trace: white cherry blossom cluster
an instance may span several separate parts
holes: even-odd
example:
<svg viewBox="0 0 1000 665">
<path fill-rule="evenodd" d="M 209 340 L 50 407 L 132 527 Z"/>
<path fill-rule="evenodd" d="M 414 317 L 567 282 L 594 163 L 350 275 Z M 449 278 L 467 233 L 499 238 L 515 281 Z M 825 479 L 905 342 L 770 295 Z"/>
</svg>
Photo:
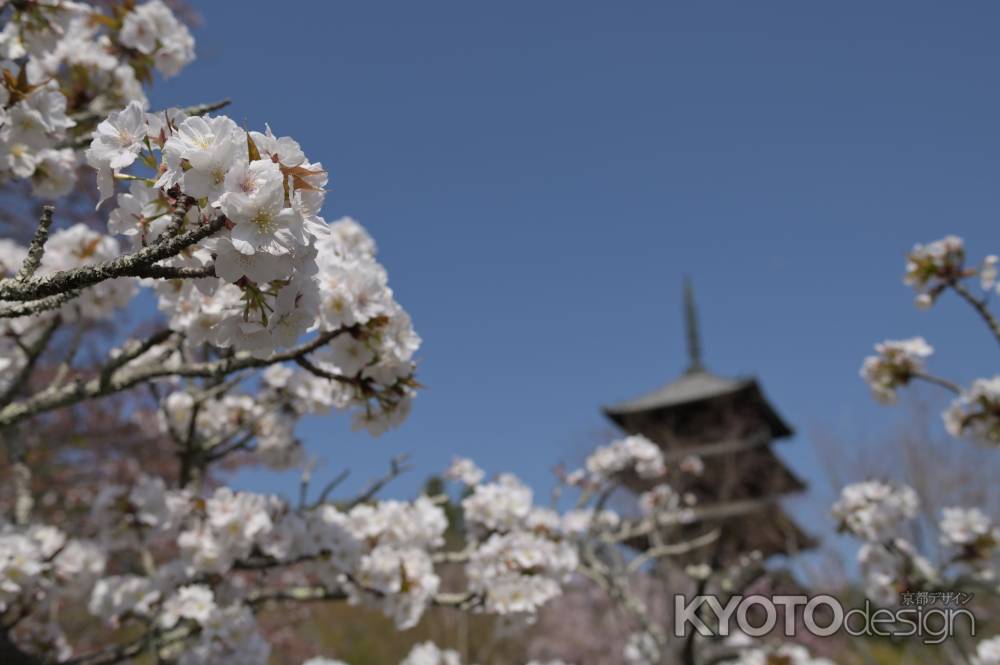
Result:
<svg viewBox="0 0 1000 665">
<path fill-rule="evenodd" d="M 980 546 L 991 547 L 1000 544 L 1000 530 L 980 508 L 972 508 L 952 507 L 943 509 L 939 527 L 942 543 L 946 545 L 967 548 L 975 548 Z"/>
<path fill-rule="evenodd" d="M 981 508 L 950 507 L 943 510 L 941 519 L 938 525 L 941 543 L 955 551 L 950 562 L 960 565 L 976 579 L 988 585 L 997 586 L 1000 582 L 1000 528 Z"/>
<path fill-rule="evenodd" d="M 123 575 L 110 575 L 97 580 L 92 589 L 87 606 L 89 613 L 115 628 L 120 626 L 123 618 L 151 616 L 157 603 L 161 600 L 164 580 L 137 575 L 127 574 Z"/>
<path fill-rule="evenodd" d="M 503 474 L 495 482 L 475 485 L 469 495 L 461 501 L 466 527 L 477 540 L 465 568 L 470 591 L 481 598 L 485 611 L 501 614 L 532 614 L 542 605 L 561 593 L 562 586 L 576 570 L 579 562 L 573 537 L 589 531 L 595 520 L 593 510 L 575 510 L 562 517 L 555 511 L 533 506 L 533 491 L 511 474 Z M 599 512 L 604 524 L 617 524 L 617 516 L 610 518 Z M 472 462 L 459 463 L 467 471 Z"/>
<path fill-rule="evenodd" d="M 374 504 L 361 504 L 344 513 L 327 503 L 305 514 L 293 512 L 277 498 L 220 488 L 205 504 L 203 514 L 193 527 L 181 533 L 178 539 L 182 554 L 194 571 L 221 574 L 231 570 L 239 562 L 261 557 L 280 563 L 311 560 L 307 569 L 329 587 L 346 589 L 352 600 L 377 607 L 396 621 L 400 628 L 412 626 L 418 621 L 438 590 L 440 581 L 435 571 L 430 551 L 442 545 L 447 522 L 443 511 L 424 496 L 412 502 L 385 501 Z"/>
<path fill-rule="evenodd" d="M 833 507 L 834 516 L 840 521 L 841 528 L 864 541 L 858 551 L 858 560 L 866 595 L 873 600 L 884 605 L 895 605 L 899 603 L 900 593 L 915 589 L 934 588 L 941 583 L 944 572 L 919 553 L 912 543 L 899 536 L 903 523 L 917 516 L 919 502 L 913 489 L 904 485 L 893 485 L 878 481 L 869 481 L 846 486 L 842 491 L 840 500 Z M 952 524 L 943 525 L 942 541 L 958 536 L 963 529 L 977 528 L 969 523 L 969 516 L 950 512 L 946 515 Z"/>
<path fill-rule="evenodd" d="M 55 620 L 58 606 L 54 601 L 56 595 L 64 599 L 79 599 L 89 592 L 90 586 L 104 571 L 106 564 L 106 553 L 95 543 L 87 540 L 73 539 L 55 527 L 37 525 L 21 526 L 0 522 L 0 616 L 18 616 L 34 612 L 46 618 L 41 625 L 36 625 L 32 637 L 37 649 L 52 656 L 66 658 L 70 652 L 60 624 Z"/>
<path fill-rule="evenodd" d="M 161 631 L 181 631 L 179 640 L 159 646 L 162 657 L 186 663 L 238 662 L 264 665 L 270 651 L 253 618 L 253 594 L 266 590 L 268 577 L 256 577 L 257 572 L 281 567 L 291 573 L 284 579 L 319 585 L 329 593 L 381 610 L 402 629 L 415 625 L 443 591 L 436 563 L 449 560 L 464 562 L 464 590 L 456 596 L 470 609 L 505 615 L 532 616 L 541 606 L 558 595 L 579 567 L 579 539 L 617 528 L 621 520 L 615 513 L 602 508 L 579 507 L 562 514 L 533 504 L 532 490 L 511 475 L 501 475 L 495 482 L 475 484 L 462 503 L 468 541 L 459 559 L 439 559 L 449 521 L 438 500 L 423 496 L 413 501 L 368 501 L 341 508 L 327 502 L 295 508 L 277 497 L 220 487 L 205 495 L 194 488 L 172 489 L 159 478 L 141 476 L 129 485 L 105 487 L 93 503 L 94 539 L 62 550 L 73 555 L 75 592 L 92 615 L 113 628 L 153 624 Z M 43 552 L 38 544 L 27 548 L 23 537 L 17 546 L 0 540 L 0 554 L 30 573 L 9 575 L 25 581 L 25 587 L 10 590 L 11 598 L 26 593 L 58 607 L 69 585 L 35 582 L 56 569 L 51 554 L 56 543 Z M 187 392 L 174 392 L 163 417 L 178 426 L 189 424 L 194 411 Z M 248 404 L 238 397 L 219 412 L 202 405 L 211 419 L 245 418 Z M 106 566 L 105 561 L 127 561 L 132 555 L 144 561 L 146 573 Z M 226 432 L 217 422 L 197 422 L 209 432 Z M 466 472 L 479 468 L 468 460 L 458 466 Z"/>
<path fill-rule="evenodd" d="M 163 265 L 206 275 L 189 279 L 158 280 L 153 285 L 171 328 L 184 334 L 187 347 L 195 350 L 204 344 L 247 352 L 261 358 L 294 346 L 306 334 L 314 331 L 328 341 L 315 350 L 306 369 L 276 368 L 267 374 L 268 387 L 298 403 L 288 413 L 299 415 L 355 407 L 355 425 L 377 434 L 405 418 L 415 388 L 413 355 L 421 343 L 408 317 L 393 297 L 384 268 L 375 259 L 375 244 L 361 226 L 349 217 L 328 225 L 320 215 L 327 176 L 321 164 L 308 161 L 295 140 L 266 132 L 247 132 L 226 116 L 188 116 L 177 110 L 148 115 L 135 102 L 100 124 L 86 156 L 98 172 L 99 186 L 105 199 L 113 193 L 115 179 L 130 178 L 129 190 L 117 196 L 118 207 L 110 214 L 109 231 L 127 237 L 134 248 L 146 247 L 178 232 L 225 220 L 222 229 Z M 268 423 L 276 435 L 269 442 L 276 464 L 294 463 L 294 456 L 285 456 L 289 418 Z M 156 180 L 121 173 L 138 162 L 156 170 Z"/>
<path fill-rule="evenodd" d="M 585 460 L 586 476 L 578 472 L 570 475 L 578 482 L 586 478 L 591 484 L 599 484 L 626 470 L 633 471 L 641 478 L 647 479 L 660 477 L 667 472 L 661 449 L 642 435 L 633 435 L 598 448 Z"/>
<path fill-rule="evenodd" d="M 946 428 L 951 435 L 958 437 L 964 437 L 983 444 L 997 446 L 1000 442 L 1000 375 L 987 379 L 978 379 L 966 390 L 961 393 L 946 410 L 943 415 Z"/>
<path fill-rule="evenodd" d="M 275 497 L 247 492 L 235 492 L 227 487 L 221 487 L 204 502 L 204 508 L 194 510 L 186 528 L 178 535 L 177 542 L 184 560 L 197 572 L 222 574 L 228 572 L 237 560 L 249 558 L 255 551 L 270 553 L 275 547 L 271 540 L 285 506 Z"/>
<path fill-rule="evenodd" d="M 933 353 L 933 348 L 921 337 L 900 340 L 887 340 L 875 345 L 876 355 L 866 357 L 859 374 L 868 384 L 874 397 L 879 401 L 885 403 L 894 403 L 897 398 L 897 387 L 908 384 L 914 374 L 922 371 L 924 367 L 924 360 Z"/>
<path fill-rule="evenodd" d="M 69 192 L 76 181 L 77 160 L 73 150 L 60 147 L 67 137 L 67 130 L 78 124 L 67 115 L 66 99 L 55 82 L 37 82 L 33 85 L 26 83 L 16 87 L 8 77 L 0 88 L 0 180 L 32 178 L 35 196 L 56 198 Z M 10 62 L 0 61 L 0 69 L 7 74 L 14 69 Z"/>
<path fill-rule="evenodd" d="M 53 527 L 36 525 L 21 527 L 6 523 L 0 523 L 0 613 L 19 602 L 29 601 L 47 589 L 58 586 L 64 591 L 78 592 L 85 585 L 88 578 L 92 580 L 104 570 L 105 557 L 98 545 L 86 540 L 70 539 L 61 531 Z"/>
<path fill-rule="evenodd" d="M 108 551 L 139 547 L 151 533 L 167 536 L 174 536 L 190 512 L 192 497 L 187 490 L 169 490 L 162 478 L 141 474 L 132 485 L 109 485 L 102 487 L 93 501 L 91 517 L 100 534 L 100 542 Z"/>
<path fill-rule="evenodd" d="M 932 588 L 939 580 L 938 570 L 926 558 L 921 555 L 911 543 L 901 538 L 892 538 L 880 543 L 872 542 L 863 543 L 858 552 L 858 562 L 864 585 L 865 596 L 878 603 L 887 606 L 899 605 L 901 592 Z"/>
<path fill-rule="evenodd" d="M 621 523 L 621 518 L 615 511 L 607 509 L 579 508 L 569 510 L 562 515 L 561 526 L 563 534 L 571 538 L 579 538 L 589 535 L 593 532 L 609 532 L 618 528 Z"/>
<path fill-rule="evenodd" d="M 89 611 L 115 627 L 130 617 L 146 617 L 167 630 L 186 621 L 198 626 L 199 640 L 182 655 L 192 663 L 220 662 L 223 654 L 246 663 L 266 662 L 266 645 L 260 640 L 250 611 L 240 598 L 246 592 L 232 582 L 232 574 L 262 566 L 304 563 L 304 572 L 334 590 L 346 590 L 352 600 L 383 609 L 402 629 L 416 624 L 440 586 L 430 552 L 442 545 L 447 521 L 442 509 L 425 496 L 411 502 L 388 501 L 358 505 L 344 513 L 328 503 L 304 511 L 294 511 L 277 497 L 221 488 L 200 499 L 187 490 L 168 490 L 158 479 L 141 477 L 131 487 L 110 487 L 95 501 L 94 512 L 100 514 L 100 553 L 130 550 L 160 553 L 152 576 L 130 574 L 91 579 Z M 38 560 L 52 554 L 34 547 L 31 559 L 11 545 L 10 559 L 33 575 L 44 573 L 49 565 Z M 220 586 L 213 589 L 197 580 L 216 579 Z M 227 600 L 218 602 L 220 589 Z M 0 556 L 8 551 L 0 545 Z"/>
<path fill-rule="evenodd" d="M 904 283 L 911 285 L 918 293 L 916 304 L 922 308 L 930 307 L 945 284 L 963 276 L 965 257 L 964 241 L 953 234 L 925 245 L 916 244 L 907 257 Z"/>
<path fill-rule="evenodd" d="M 160 656 L 165 659 L 171 659 L 179 665 L 214 665 L 224 663 L 237 663 L 248 665 L 267 665 L 272 648 L 261 634 L 252 610 L 239 602 L 223 606 L 215 605 L 211 592 L 205 587 L 183 587 L 165 602 L 160 622 L 166 627 L 180 621 L 185 621 L 198 627 L 197 637 L 193 641 L 173 648 L 167 647 L 161 650 Z"/>
<path fill-rule="evenodd" d="M 499 531 L 510 531 L 520 528 L 526 521 L 533 508 L 533 491 L 512 474 L 503 474 L 494 482 L 475 486 L 471 494 L 461 502 L 465 518 L 470 527 L 484 532 Z"/>
<path fill-rule="evenodd" d="M 459 457 L 455 457 L 450 466 L 444 473 L 445 478 L 458 481 L 470 487 L 477 485 L 485 478 L 485 472 L 481 469 L 470 459 Z"/>
<path fill-rule="evenodd" d="M 661 658 L 660 646 L 656 636 L 646 631 L 641 631 L 630 634 L 623 649 L 623 657 L 626 665 L 655 665 L 660 662 Z"/>
<path fill-rule="evenodd" d="M 303 448 L 294 432 L 301 414 L 293 397 L 271 389 L 266 379 L 263 388 L 256 396 L 242 393 L 229 393 L 200 400 L 189 391 L 181 390 L 171 393 L 163 400 L 160 415 L 160 431 L 179 439 L 193 428 L 206 442 L 207 452 L 236 448 L 254 453 L 256 461 L 269 468 L 282 470 L 300 466 L 303 461 Z"/>
<path fill-rule="evenodd" d="M 458 652 L 450 649 L 442 649 L 432 642 L 428 641 L 415 645 L 404 659 L 400 663 L 400 665 L 462 665 L 462 661 Z"/>
<path fill-rule="evenodd" d="M 442 509 L 424 496 L 411 503 L 384 501 L 374 505 L 358 505 L 347 514 L 348 531 L 363 545 L 362 552 L 353 571 L 347 571 L 347 587 L 353 599 L 379 608 L 402 629 L 410 627 L 417 623 L 439 589 L 440 579 L 435 571 L 430 552 L 443 544 L 443 536 L 447 526 L 447 519 Z"/>
<path fill-rule="evenodd" d="M 639 495 L 639 506 L 642 512 L 646 517 L 655 519 L 658 524 L 685 523 L 691 523 L 696 519 L 692 507 L 695 503 L 696 499 L 693 494 L 686 493 L 682 496 L 670 485 L 666 483 L 661 483 Z"/>
<path fill-rule="evenodd" d="M 916 492 L 910 487 L 903 485 L 895 485 L 876 480 L 872 480 L 848 485 L 842 489 L 840 498 L 832 508 L 833 514 L 840 524 L 840 528 L 866 541 L 877 543 L 898 535 L 900 526 L 906 521 L 915 518 L 919 507 L 919 502 Z"/>
<path fill-rule="evenodd" d="M 501 614 L 518 613 L 531 615 L 541 606 L 562 592 L 562 588 L 579 564 L 575 546 L 566 540 L 556 540 L 528 531 L 513 531 L 506 533 L 494 533 L 474 551 L 466 567 L 470 589 L 483 597 L 486 611 Z"/>
<path fill-rule="evenodd" d="M 0 6 L 0 19 L 5 19 L 0 36 L 0 70 L 4 75 L 0 91 L 0 179 L 30 178 L 36 195 L 45 198 L 57 198 L 69 192 L 75 183 L 78 158 L 71 129 L 86 126 L 88 114 L 106 112 L 132 101 L 144 106 L 148 103 L 141 83 L 151 81 L 154 68 L 166 76 L 173 76 L 194 59 L 194 41 L 189 31 L 161 0 L 153 0 L 137 6 L 121 5 L 109 15 L 88 4 L 63 0 L 46 0 Z"/>
<path fill-rule="evenodd" d="M 161 630 L 176 630 L 196 635 L 194 640 L 160 649 L 160 658 L 170 658 L 189 665 L 210 665 L 215 663 L 236 662 L 252 665 L 266 665 L 270 652 L 270 647 L 258 630 L 256 621 L 249 607 L 238 602 L 220 606 L 216 601 L 214 592 L 203 584 L 189 584 L 168 592 L 162 583 L 146 578 L 130 575 L 104 578 L 95 586 L 90 603 L 91 613 L 117 624 L 123 617 L 152 616 L 155 605 L 158 609 L 156 624 Z"/>
<path fill-rule="evenodd" d="M 117 36 L 120 45 L 152 59 L 153 64 L 158 71 L 168 78 L 176 75 L 195 58 L 193 38 L 184 24 L 179 21 L 165 4 L 159 0 L 152 0 L 135 7 L 125 13 Z"/>
<path fill-rule="evenodd" d="M 972 665 L 1000 665 L 1000 635 L 980 641 L 977 645 L 975 654 L 971 660 Z"/>
</svg>

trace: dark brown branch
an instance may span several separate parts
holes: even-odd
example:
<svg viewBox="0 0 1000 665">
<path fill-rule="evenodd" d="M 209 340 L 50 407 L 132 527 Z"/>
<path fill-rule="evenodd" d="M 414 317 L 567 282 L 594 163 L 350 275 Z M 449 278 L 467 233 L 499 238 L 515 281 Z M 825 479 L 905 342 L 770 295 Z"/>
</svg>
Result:
<svg viewBox="0 0 1000 665">
<path fill-rule="evenodd" d="M 215 462 L 239 450 L 246 449 L 257 434 L 251 431 L 246 433 L 235 442 L 217 451 L 213 449 L 209 449 L 207 454 L 204 459 L 209 463 Z"/>
<path fill-rule="evenodd" d="M 226 107 L 232 103 L 229 97 L 215 102 L 191 106 L 184 109 L 185 113 L 190 116 L 200 116 Z"/>
<path fill-rule="evenodd" d="M 332 373 L 317 366 L 305 358 L 298 358 L 294 361 L 304 369 L 316 376 L 325 379 L 342 383 L 355 383 L 355 381 L 349 377 L 343 375 Z"/>
<path fill-rule="evenodd" d="M 24 366 L 20 370 L 0 396 L 0 406 L 6 406 L 14 399 L 27 382 L 39 358 L 48 346 L 54 333 L 61 323 L 61 319 L 57 316 L 52 318 L 43 329 L 36 340 L 31 344 L 20 348 L 26 357 Z"/>
<path fill-rule="evenodd" d="M 411 468 L 407 462 L 407 455 L 401 454 L 392 458 L 389 471 L 383 476 L 372 482 L 366 490 L 349 502 L 349 507 L 353 507 L 370 500 L 380 491 L 393 480 Z"/>
<path fill-rule="evenodd" d="M 312 503 L 310 507 L 317 507 L 326 502 L 331 492 L 343 482 L 350 474 L 350 469 L 345 469 L 325 485 L 318 496 L 316 500 Z"/>
<path fill-rule="evenodd" d="M 100 373 L 100 384 L 106 387 L 110 383 L 112 375 L 119 369 L 146 353 L 155 346 L 164 342 L 173 335 L 174 331 L 167 329 L 163 329 L 151 335 L 140 343 L 136 343 L 129 348 L 123 349 L 119 355 L 105 364 Z"/>
<path fill-rule="evenodd" d="M 181 267 L 154 265 L 138 267 L 132 276 L 143 278 L 166 279 L 190 279 L 209 278 L 216 277 L 215 269 L 214 265 L 201 268 Z"/>
<path fill-rule="evenodd" d="M 42 660 L 24 652 L 10 639 L 6 632 L 0 630 L 0 661 L 6 665 L 44 665 Z"/>
</svg>

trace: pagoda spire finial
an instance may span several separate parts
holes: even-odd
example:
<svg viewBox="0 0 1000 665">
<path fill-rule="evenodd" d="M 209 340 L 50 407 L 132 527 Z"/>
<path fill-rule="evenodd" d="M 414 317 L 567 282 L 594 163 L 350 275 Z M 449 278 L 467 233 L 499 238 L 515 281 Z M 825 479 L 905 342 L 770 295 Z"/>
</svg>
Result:
<svg viewBox="0 0 1000 665">
<path fill-rule="evenodd" d="M 692 284 L 690 276 L 685 276 L 683 288 L 684 300 L 684 315 L 689 363 L 686 373 L 692 373 L 704 370 L 701 355 L 701 347 L 696 308 Z"/>
</svg>

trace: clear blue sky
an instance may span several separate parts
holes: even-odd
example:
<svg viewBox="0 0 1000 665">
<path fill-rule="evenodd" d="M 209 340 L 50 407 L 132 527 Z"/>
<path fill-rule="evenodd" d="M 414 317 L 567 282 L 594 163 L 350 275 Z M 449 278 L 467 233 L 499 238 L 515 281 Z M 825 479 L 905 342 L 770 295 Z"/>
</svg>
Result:
<svg viewBox="0 0 1000 665">
<path fill-rule="evenodd" d="M 426 385 L 404 427 L 379 439 L 351 433 L 344 418 L 309 421 L 302 431 L 310 450 L 328 462 L 321 476 L 352 467 L 351 489 L 381 471 L 391 454 L 410 452 L 418 468 L 394 490 L 406 495 L 457 454 L 474 457 L 491 472 L 511 469 L 539 488 L 551 487 L 549 468 L 561 459 L 576 459 L 605 427 L 598 407 L 656 387 L 679 374 L 684 364 L 680 299 L 682 274 L 693 275 L 701 311 L 707 365 L 721 375 L 755 374 L 799 435 L 781 454 L 806 478 L 822 473 L 810 449 L 809 432 L 820 426 L 846 436 L 883 429 L 896 414 L 874 405 L 856 372 L 863 356 L 881 338 L 923 334 L 943 352 L 933 362 L 964 380 L 994 371 L 979 361 L 996 349 L 968 312 L 948 301 L 930 314 L 917 311 L 901 279 L 904 252 L 913 244 L 954 232 L 965 237 L 975 258 L 998 250 L 1000 6 L 993 2 L 799 2 L 578 2 L 200 3 L 199 60 L 175 80 L 156 83 L 153 105 L 179 105 L 232 97 L 231 116 L 253 128 L 269 122 L 277 134 L 291 134 L 332 172 L 326 218 L 353 215 L 375 235 L 393 287 L 424 339 L 420 375 Z M 295 474 L 252 473 L 240 483 L 291 493 Z"/>
</svg>

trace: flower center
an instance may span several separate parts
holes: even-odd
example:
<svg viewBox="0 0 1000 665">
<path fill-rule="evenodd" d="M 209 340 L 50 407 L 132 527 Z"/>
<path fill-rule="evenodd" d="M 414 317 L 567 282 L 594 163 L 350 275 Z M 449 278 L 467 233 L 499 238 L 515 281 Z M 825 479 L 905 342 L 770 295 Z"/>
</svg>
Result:
<svg viewBox="0 0 1000 665">
<path fill-rule="evenodd" d="M 276 225 L 272 214 L 266 210 L 259 210 L 256 215 L 252 218 L 251 222 L 256 226 L 261 233 L 271 233 L 275 230 Z"/>
</svg>

